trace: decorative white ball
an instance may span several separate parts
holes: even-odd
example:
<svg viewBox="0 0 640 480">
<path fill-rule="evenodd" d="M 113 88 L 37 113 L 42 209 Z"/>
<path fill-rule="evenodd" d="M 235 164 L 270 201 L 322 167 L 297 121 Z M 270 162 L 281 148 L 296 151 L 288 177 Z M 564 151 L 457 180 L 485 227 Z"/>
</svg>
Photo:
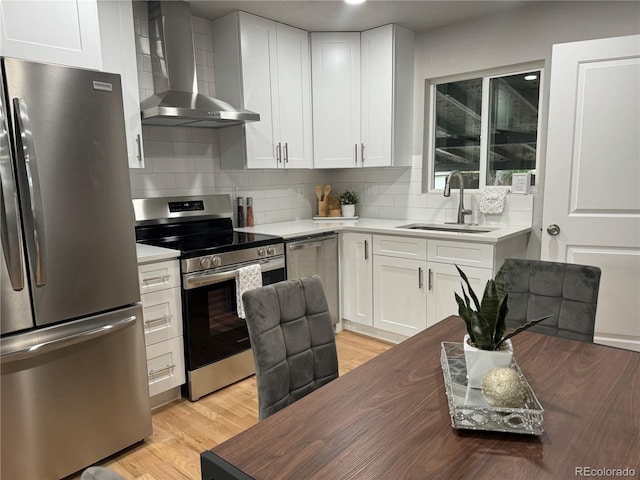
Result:
<svg viewBox="0 0 640 480">
<path fill-rule="evenodd" d="M 526 382 L 518 372 L 511 368 L 495 368 L 487 372 L 483 378 L 482 385 L 482 393 L 488 404 L 494 407 L 521 408 L 525 405 L 527 398 L 527 387 Z"/>
</svg>

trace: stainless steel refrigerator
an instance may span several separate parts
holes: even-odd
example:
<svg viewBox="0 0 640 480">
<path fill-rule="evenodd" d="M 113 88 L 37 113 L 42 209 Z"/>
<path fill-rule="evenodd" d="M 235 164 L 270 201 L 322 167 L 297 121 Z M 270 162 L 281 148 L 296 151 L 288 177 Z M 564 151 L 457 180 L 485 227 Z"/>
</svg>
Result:
<svg viewBox="0 0 640 480">
<path fill-rule="evenodd" d="M 152 432 L 137 267 L 133 213 L 131 203 L 120 79 L 119 75 L 1 58 L 2 78 L 0 137 L 1 227 L 2 250 L 0 271 L 1 442 L 0 477 L 14 479 L 45 479 L 65 477 L 149 436 Z"/>
</svg>

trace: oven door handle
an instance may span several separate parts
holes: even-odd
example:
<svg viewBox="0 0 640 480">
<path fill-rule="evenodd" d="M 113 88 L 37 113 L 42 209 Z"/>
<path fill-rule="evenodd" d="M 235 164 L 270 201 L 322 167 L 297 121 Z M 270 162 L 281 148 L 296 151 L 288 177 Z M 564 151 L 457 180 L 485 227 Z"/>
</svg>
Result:
<svg viewBox="0 0 640 480">
<path fill-rule="evenodd" d="M 188 274 L 183 276 L 183 290 L 189 290 L 204 286 L 210 285 L 237 278 L 236 277 L 239 269 L 235 269 L 224 272 Z M 285 261 L 283 257 L 275 259 L 270 259 L 260 264 L 261 268 L 263 272 L 286 268 L 285 267 Z"/>
</svg>

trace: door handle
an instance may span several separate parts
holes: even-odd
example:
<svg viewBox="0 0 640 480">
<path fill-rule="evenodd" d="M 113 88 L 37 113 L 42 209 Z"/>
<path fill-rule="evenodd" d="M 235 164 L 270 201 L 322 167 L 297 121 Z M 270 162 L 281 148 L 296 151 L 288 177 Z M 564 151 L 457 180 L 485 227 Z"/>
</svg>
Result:
<svg viewBox="0 0 640 480">
<path fill-rule="evenodd" d="M 107 325 L 103 325 L 94 329 L 34 345 L 13 351 L 4 353 L 1 356 L 2 363 L 10 362 L 31 357 L 67 347 L 75 344 L 88 341 L 101 336 L 121 330 L 135 322 L 137 317 L 133 315 L 128 317 L 118 320 Z"/>
<path fill-rule="evenodd" d="M 357 166 L 357 164 L 358 148 L 357 144 L 354 144 L 354 162 L 356 166 Z"/>
<path fill-rule="evenodd" d="M 364 259 L 367 260 L 368 260 L 368 242 L 366 239 L 364 242 Z"/>
<path fill-rule="evenodd" d="M 365 157 L 364 154 L 364 143 L 361 143 L 361 163 L 364 164 Z"/>
<path fill-rule="evenodd" d="M 0 195 L 3 209 L 0 213 L 1 229 L 2 236 L 1 240 L 3 253 L 5 257 L 10 284 L 13 290 L 18 291 L 23 290 L 25 282 L 23 269 L 24 259 L 20 235 L 19 206 L 11 154 L 11 145 L 9 139 L 3 100 L 0 97 Z"/>
<path fill-rule="evenodd" d="M 289 143 L 285 142 L 284 147 L 284 159 L 285 163 L 289 163 L 288 154 L 288 144 Z"/>
<path fill-rule="evenodd" d="M 420 291 L 423 287 L 423 274 L 422 267 L 418 267 L 418 288 Z"/>
<path fill-rule="evenodd" d="M 431 291 L 433 287 L 433 272 L 431 268 L 429 268 L 428 271 L 428 290 Z"/>
<path fill-rule="evenodd" d="M 560 227 L 556 224 L 550 224 L 547 228 L 547 233 L 552 236 L 557 236 L 560 232 Z"/>
<path fill-rule="evenodd" d="M 31 214 L 33 225 L 31 235 L 26 235 L 35 255 L 33 269 L 35 273 L 35 286 L 42 286 L 46 284 L 47 274 L 47 269 L 42 201 L 40 187 L 34 142 L 27 105 L 23 98 L 17 97 L 13 101 L 17 124 L 17 136 L 20 140 L 21 150 L 17 148 L 17 153 L 22 162 L 26 172 L 28 185 Z"/>
<path fill-rule="evenodd" d="M 276 158 L 278 163 L 282 163 L 281 150 L 281 143 L 279 142 L 276 147 Z"/>
</svg>

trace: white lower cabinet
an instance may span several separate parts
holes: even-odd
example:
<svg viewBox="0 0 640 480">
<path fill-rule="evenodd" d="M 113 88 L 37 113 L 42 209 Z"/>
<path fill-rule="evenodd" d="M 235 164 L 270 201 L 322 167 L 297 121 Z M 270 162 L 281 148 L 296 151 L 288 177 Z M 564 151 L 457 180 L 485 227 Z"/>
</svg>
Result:
<svg viewBox="0 0 640 480">
<path fill-rule="evenodd" d="M 411 336 L 426 328 L 427 324 L 427 288 L 425 283 L 426 267 L 426 249 L 427 243 L 426 239 L 394 236 L 375 235 L 373 239 L 373 251 L 374 255 L 373 268 L 374 275 L 373 294 L 374 328 L 406 336 Z"/>
<path fill-rule="evenodd" d="M 342 319 L 373 328 L 373 307 L 372 303 L 373 283 L 372 257 L 371 253 L 372 243 L 372 234 L 366 234 L 348 232 L 340 235 L 341 267 L 341 291 Z"/>
<path fill-rule="evenodd" d="M 427 281 L 428 289 L 427 302 L 427 328 L 451 315 L 458 315 L 458 306 L 454 294 L 455 291 L 462 297 L 461 277 L 453 264 L 428 262 L 427 266 L 428 268 Z M 492 278 L 492 273 L 491 269 L 472 267 L 461 267 L 468 278 L 474 291 L 480 299 L 483 292 L 487 281 Z"/>
<path fill-rule="evenodd" d="M 152 407 L 157 406 L 180 397 L 180 386 L 185 383 L 185 371 L 181 296 L 178 260 L 163 261 L 138 265 L 143 315 L 149 387 L 149 391 L 152 401 Z"/>
<path fill-rule="evenodd" d="M 523 256 L 526 250 L 526 236 L 517 237 L 495 244 L 362 233 L 347 232 L 341 234 L 341 267 L 342 315 L 344 328 L 396 342 L 413 335 L 451 315 L 458 315 L 458 308 L 454 292 L 462 296 L 461 278 L 454 265 L 459 266 L 467 276 L 476 294 L 481 297 L 487 281 L 493 277 L 505 258 Z"/>
<path fill-rule="evenodd" d="M 182 335 L 160 343 L 150 345 L 146 348 L 148 372 L 149 388 L 150 396 L 153 397 L 185 383 L 184 362 L 184 349 Z"/>
<path fill-rule="evenodd" d="M 374 273 L 373 295 L 374 303 L 374 327 L 380 329 L 407 336 L 411 336 L 426 328 L 427 324 L 427 291 L 424 282 L 424 277 L 426 273 L 426 261 L 419 261 L 378 255 L 374 255 L 373 269 Z"/>
</svg>

